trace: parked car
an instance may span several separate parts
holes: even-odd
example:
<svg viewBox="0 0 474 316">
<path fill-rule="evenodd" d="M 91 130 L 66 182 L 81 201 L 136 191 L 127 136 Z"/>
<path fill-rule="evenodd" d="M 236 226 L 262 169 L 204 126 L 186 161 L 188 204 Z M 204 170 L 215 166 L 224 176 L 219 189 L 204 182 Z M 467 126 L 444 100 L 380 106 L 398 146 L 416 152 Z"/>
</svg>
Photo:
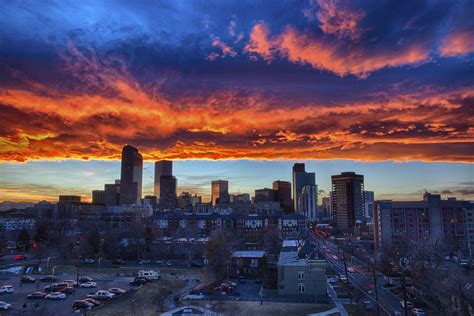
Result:
<svg viewBox="0 0 474 316">
<path fill-rule="evenodd" d="M 23 283 L 35 283 L 36 279 L 34 277 L 28 276 L 22 276 L 20 280 L 22 284 Z"/>
<path fill-rule="evenodd" d="M 100 290 L 96 292 L 88 294 L 87 297 L 90 298 L 101 301 L 104 300 L 110 300 L 114 298 L 115 296 L 115 294 L 108 292 L 110 291 L 104 290 Z"/>
<path fill-rule="evenodd" d="M 64 288 L 58 291 L 61 292 L 67 295 L 71 295 L 74 294 L 74 289 L 73 287 L 69 287 L 69 286 Z"/>
<path fill-rule="evenodd" d="M 24 255 L 15 255 L 14 258 L 16 260 L 21 260 L 26 259 L 26 256 Z"/>
<path fill-rule="evenodd" d="M 413 308 L 412 310 L 412 314 L 414 315 L 421 316 L 425 316 L 426 314 L 424 310 L 425 309 L 419 308 Z"/>
<path fill-rule="evenodd" d="M 84 301 L 85 301 L 93 305 L 95 306 L 93 307 L 96 307 L 102 304 L 103 303 L 92 298 L 85 298 Z"/>
<path fill-rule="evenodd" d="M 46 299 L 53 300 L 59 300 L 66 299 L 66 294 L 59 292 L 54 292 L 45 296 Z"/>
<path fill-rule="evenodd" d="M 413 302 L 409 301 L 406 302 L 407 308 L 409 308 L 410 309 L 414 307 Z M 399 302 L 401 303 L 400 304 L 402 308 L 405 308 L 405 301 L 403 300 Z"/>
<path fill-rule="evenodd" d="M 75 281 L 73 280 L 66 280 L 63 282 L 68 284 L 68 286 L 73 287 L 78 287 L 79 284 Z"/>
<path fill-rule="evenodd" d="M 82 262 L 87 264 L 91 264 L 95 262 L 95 260 L 91 258 L 84 258 L 82 261 Z"/>
<path fill-rule="evenodd" d="M 30 294 L 26 297 L 29 299 L 44 299 L 47 294 L 48 293 L 40 292 L 35 292 Z"/>
<path fill-rule="evenodd" d="M 83 300 L 75 300 L 72 306 L 73 310 L 91 310 L 95 305 L 87 301 Z"/>
<path fill-rule="evenodd" d="M 84 288 L 94 288 L 98 285 L 94 282 L 83 282 L 85 283 L 80 283 L 79 287 Z"/>
<path fill-rule="evenodd" d="M 0 294 L 12 294 L 14 291 L 14 287 L 11 285 L 5 285 L 1 287 L 0 288 Z"/>
<path fill-rule="evenodd" d="M 47 276 L 40 278 L 40 281 L 43 282 L 53 282 L 57 281 L 57 278 L 54 276 Z"/>
<path fill-rule="evenodd" d="M 54 284 L 44 287 L 44 291 L 48 293 L 55 292 L 57 292 L 69 286 L 68 285 L 67 283 L 52 283 Z"/>
<path fill-rule="evenodd" d="M 115 287 L 113 288 L 108 289 L 109 292 L 114 294 L 117 295 L 122 295 L 126 293 L 126 290 L 124 290 L 120 288 Z"/>
<path fill-rule="evenodd" d="M 138 276 L 139 278 L 143 278 L 147 281 L 152 281 L 159 280 L 160 278 L 160 271 L 154 270 L 141 270 L 138 272 Z"/>
<path fill-rule="evenodd" d="M 139 261 L 139 264 L 143 265 L 146 264 L 150 264 L 153 262 L 150 260 L 143 260 Z"/>
<path fill-rule="evenodd" d="M 246 283 L 246 278 L 244 276 L 240 276 L 239 279 L 239 283 L 244 284 Z"/>
<path fill-rule="evenodd" d="M 374 308 L 374 306 L 371 301 L 366 300 L 366 301 L 363 302 L 363 306 L 365 310 L 370 311 L 372 311 Z"/>
<path fill-rule="evenodd" d="M 79 283 L 93 282 L 94 280 L 92 278 L 88 277 L 82 277 L 79 279 Z"/>
<path fill-rule="evenodd" d="M 3 301 L 0 301 L 0 310 L 8 310 L 12 308 L 12 305 Z"/>
<path fill-rule="evenodd" d="M 124 261 L 120 259 L 115 259 L 112 261 L 112 265 L 123 265 L 124 263 Z"/>
<path fill-rule="evenodd" d="M 191 262 L 191 267 L 195 267 L 199 268 L 203 266 L 202 264 L 194 262 Z"/>
</svg>

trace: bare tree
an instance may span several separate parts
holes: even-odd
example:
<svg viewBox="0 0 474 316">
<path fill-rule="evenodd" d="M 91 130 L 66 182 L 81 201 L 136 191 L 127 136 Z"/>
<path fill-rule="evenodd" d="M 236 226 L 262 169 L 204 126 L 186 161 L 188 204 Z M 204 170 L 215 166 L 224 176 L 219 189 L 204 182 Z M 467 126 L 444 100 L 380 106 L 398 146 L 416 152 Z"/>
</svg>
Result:
<svg viewBox="0 0 474 316">
<path fill-rule="evenodd" d="M 225 273 L 229 271 L 231 251 L 231 236 L 228 232 L 220 231 L 213 234 L 209 240 L 206 245 L 206 257 L 208 261 L 208 265 L 210 270 L 214 273 L 216 281 L 221 281 L 224 277 Z"/>
</svg>

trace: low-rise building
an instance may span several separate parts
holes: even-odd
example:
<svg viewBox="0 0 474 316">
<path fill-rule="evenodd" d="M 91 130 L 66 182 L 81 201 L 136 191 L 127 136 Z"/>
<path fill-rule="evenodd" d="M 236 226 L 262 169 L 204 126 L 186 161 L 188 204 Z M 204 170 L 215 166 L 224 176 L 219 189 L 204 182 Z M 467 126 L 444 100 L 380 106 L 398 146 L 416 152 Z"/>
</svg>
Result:
<svg viewBox="0 0 474 316">
<path fill-rule="evenodd" d="M 264 267 L 266 263 L 266 255 L 265 251 L 255 250 L 257 251 L 236 251 L 232 253 L 231 262 L 231 274 L 235 277 L 243 276 L 248 277 L 256 278 L 257 277 L 262 277 L 264 271 Z"/>
</svg>

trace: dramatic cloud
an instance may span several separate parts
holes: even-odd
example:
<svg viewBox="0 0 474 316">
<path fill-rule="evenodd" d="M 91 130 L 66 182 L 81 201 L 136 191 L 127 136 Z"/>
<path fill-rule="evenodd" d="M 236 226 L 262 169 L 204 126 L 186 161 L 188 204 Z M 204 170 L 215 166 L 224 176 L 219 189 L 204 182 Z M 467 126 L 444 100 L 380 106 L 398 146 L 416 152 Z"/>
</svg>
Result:
<svg viewBox="0 0 474 316">
<path fill-rule="evenodd" d="M 345 7 L 341 1 L 333 0 L 325 1 L 327 0 L 317 0 L 317 4 L 319 5 L 319 9 L 316 14 L 317 18 L 319 21 L 321 30 L 325 33 L 335 35 L 339 38 L 348 37 L 352 39 L 357 39 L 360 35 L 361 31 L 358 26 L 359 22 L 366 15 L 360 11 L 354 11 L 347 7 Z"/>
<path fill-rule="evenodd" d="M 457 32 L 451 33 L 446 36 L 442 41 L 440 48 L 440 55 L 447 57 L 457 56 L 461 56 L 465 55 L 474 51 L 474 27 L 473 29 Z"/>
</svg>

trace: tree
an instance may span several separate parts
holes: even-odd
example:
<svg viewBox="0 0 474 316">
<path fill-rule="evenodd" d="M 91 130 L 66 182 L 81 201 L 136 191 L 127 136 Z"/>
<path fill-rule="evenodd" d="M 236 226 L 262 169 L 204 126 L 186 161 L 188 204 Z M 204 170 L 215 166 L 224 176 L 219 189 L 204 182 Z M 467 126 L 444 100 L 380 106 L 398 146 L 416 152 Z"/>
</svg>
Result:
<svg viewBox="0 0 474 316">
<path fill-rule="evenodd" d="M 149 258 L 151 255 L 151 250 L 152 244 L 155 238 L 153 230 L 150 226 L 147 226 L 145 232 L 145 250 Z"/>
<path fill-rule="evenodd" d="M 17 237 L 17 248 L 26 251 L 28 251 L 30 247 L 31 242 L 31 238 L 29 233 L 28 232 L 24 227 L 20 232 Z"/>
<path fill-rule="evenodd" d="M 37 228 L 36 232 L 33 238 L 34 241 L 39 244 L 43 244 L 47 242 L 49 237 L 48 232 L 48 231 L 45 224 L 40 224 Z"/>
<path fill-rule="evenodd" d="M 94 255 L 96 255 L 99 253 L 101 244 L 101 240 L 100 235 L 96 227 L 92 227 L 89 231 L 87 235 L 87 242 L 89 245 Z"/>
<path fill-rule="evenodd" d="M 265 227 L 262 240 L 263 242 L 263 246 L 267 254 L 276 254 L 280 251 L 281 245 L 281 243 L 280 236 L 278 228 L 274 225 L 270 225 L 266 227 Z"/>
<path fill-rule="evenodd" d="M 227 232 L 221 231 L 214 234 L 209 240 L 206 245 L 206 256 L 210 270 L 214 273 L 216 281 L 222 280 L 226 272 L 229 269 L 231 252 L 232 250 L 230 241 L 232 236 Z"/>
</svg>

